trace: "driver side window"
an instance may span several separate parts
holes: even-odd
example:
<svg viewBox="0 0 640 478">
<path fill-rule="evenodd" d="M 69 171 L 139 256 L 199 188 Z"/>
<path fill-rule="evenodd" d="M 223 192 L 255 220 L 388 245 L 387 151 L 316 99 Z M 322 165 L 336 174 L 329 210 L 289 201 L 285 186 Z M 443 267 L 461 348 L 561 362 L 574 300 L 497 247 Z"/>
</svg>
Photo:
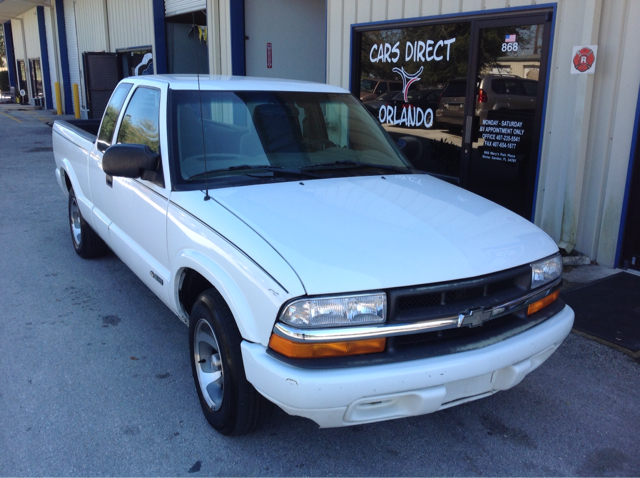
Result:
<svg viewBox="0 0 640 478">
<path fill-rule="evenodd" d="M 159 153 L 159 120 L 160 98 L 160 91 L 154 88 L 138 87 L 134 93 L 128 105 L 118 133 L 118 143 L 142 144 L 147 146 L 155 153 Z"/>
</svg>

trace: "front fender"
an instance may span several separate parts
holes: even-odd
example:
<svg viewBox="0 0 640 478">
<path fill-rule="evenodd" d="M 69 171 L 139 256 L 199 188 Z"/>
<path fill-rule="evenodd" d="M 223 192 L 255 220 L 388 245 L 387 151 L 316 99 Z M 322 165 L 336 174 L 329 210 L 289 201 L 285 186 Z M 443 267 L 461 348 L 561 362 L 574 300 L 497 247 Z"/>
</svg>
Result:
<svg viewBox="0 0 640 478">
<path fill-rule="evenodd" d="M 248 261 L 240 268 L 234 268 L 235 275 L 230 273 L 218 263 L 202 253 L 195 250 L 183 250 L 178 253 L 173 262 L 175 269 L 173 298 L 179 315 L 183 320 L 188 318 L 179 301 L 180 279 L 185 269 L 191 269 L 199 273 L 219 292 L 230 308 L 242 337 L 251 342 L 267 345 L 278 312 L 282 304 L 289 298 L 288 294 L 283 290 L 265 274 L 253 269 Z"/>
</svg>

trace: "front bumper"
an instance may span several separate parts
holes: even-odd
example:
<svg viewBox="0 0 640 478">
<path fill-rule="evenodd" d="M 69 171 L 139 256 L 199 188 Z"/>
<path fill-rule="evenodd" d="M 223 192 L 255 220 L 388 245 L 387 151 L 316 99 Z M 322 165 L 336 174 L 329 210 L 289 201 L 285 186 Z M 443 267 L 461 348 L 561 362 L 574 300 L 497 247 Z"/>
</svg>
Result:
<svg viewBox="0 0 640 478">
<path fill-rule="evenodd" d="M 338 427 L 425 414 L 483 397 L 513 387 L 551 355 L 570 332 L 574 319 L 574 312 L 566 305 L 559 313 L 533 328 L 498 343 L 474 350 L 405 362 L 337 369 L 304 369 L 287 364 L 269 355 L 263 345 L 246 342 L 242 342 L 242 352 L 247 378 L 261 394 L 290 414 L 309 418 L 322 427 Z"/>
</svg>

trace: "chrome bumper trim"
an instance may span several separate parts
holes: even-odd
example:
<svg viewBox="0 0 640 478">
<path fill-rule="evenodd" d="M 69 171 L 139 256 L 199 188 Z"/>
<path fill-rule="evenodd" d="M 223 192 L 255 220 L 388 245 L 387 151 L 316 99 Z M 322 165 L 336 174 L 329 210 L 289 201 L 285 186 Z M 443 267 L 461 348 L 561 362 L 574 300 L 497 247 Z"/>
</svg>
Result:
<svg viewBox="0 0 640 478">
<path fill-rule="evenodd" d="M 310 329 L 296 328 L 280 322 L 275 323 L 273 332 L 277 335 L 295 342 L 313 343 L 367 339 L 398 336 L 449 329 L 468 325 L 463 321 L 464 315 L 458 315 L 425 321 L 400 324 L 391 324 L 345 327 Z M 532 291 L 522 297 L 481 311 L 489 317 L 486 321 L 517 311 L 546 296 L 563 280 L 559 278 L 540 290 Z"/>
</svg>

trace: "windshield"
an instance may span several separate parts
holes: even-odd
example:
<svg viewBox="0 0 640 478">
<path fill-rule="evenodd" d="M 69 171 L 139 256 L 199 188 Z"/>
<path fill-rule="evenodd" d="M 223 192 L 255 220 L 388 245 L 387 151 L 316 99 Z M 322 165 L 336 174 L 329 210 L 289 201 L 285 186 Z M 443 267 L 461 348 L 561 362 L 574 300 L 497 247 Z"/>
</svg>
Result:
<svg viewBox="0 0 640 478">
<path fill-rule="evenodd" d="M 299 178 L 311 178 L 410 172 L 409 165 L 386 134 L 356 99 L 347 94 L 302 93 L 298 92 L 245 92 L 175 91 L 172 94 L 174 163 L 178 184 L 207 182 L 213 187 L 229 186 L 229 177 L 259 180 L 295 180 Z M 227 183 L 216 186 L 217 179 Z"/>
</svg>

